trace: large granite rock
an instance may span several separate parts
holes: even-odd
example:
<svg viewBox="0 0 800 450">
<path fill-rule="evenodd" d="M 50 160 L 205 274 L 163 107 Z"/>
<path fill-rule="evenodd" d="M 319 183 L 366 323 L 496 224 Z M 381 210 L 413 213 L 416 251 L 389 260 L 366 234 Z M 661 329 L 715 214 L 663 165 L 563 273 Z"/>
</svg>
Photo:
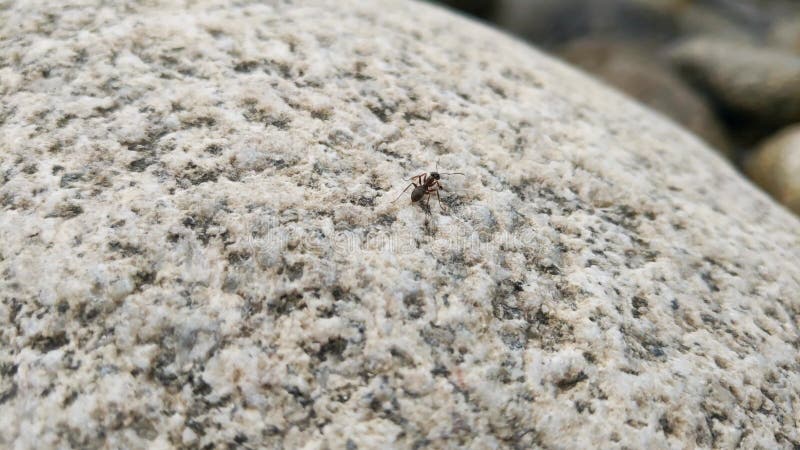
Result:
<svg viewBox="0 0 800 450">
<path fill-rule="evenodd" d="M 707 447 L 790 448 L 798 446 L 800 222 L 748 183 L 695 137 L 574 70 L 491 30 L 419 3 L 346 1 L 121 3 L 77 0 L 54 6 L 50 1 L 6 2 L 0 16 L 0 112 L 0 377 L 0 447 L 148 448 L 233 446 L 279 448 Z M 404 199 L 391 203 L 412 176 L 437 165 L 466 175 L 443 176 L 445 212 L 433 200 L 430 213 Z"/>
</svg>

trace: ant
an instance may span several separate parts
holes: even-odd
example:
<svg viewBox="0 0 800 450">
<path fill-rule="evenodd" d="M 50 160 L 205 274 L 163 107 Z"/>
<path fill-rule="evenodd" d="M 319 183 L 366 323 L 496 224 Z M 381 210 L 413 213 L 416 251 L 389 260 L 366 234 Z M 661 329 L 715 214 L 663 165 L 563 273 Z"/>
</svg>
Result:
<svg viewBox="0 0 800 450">
<path fill-rule="evenodd" d="M 426 195 L 428 195 L 426 205 L 429 209 L 430 194 L 435 192 L 441 209 L 445 209 L 441 202 L 439 194 L 439 190 L 443 188 L 439 181 L 442 175 L 451 175 L 449 174 L 466 175 L 458 172 L 440 173 L 435 171 L 428 173 L 422 173 L 407 180 L 411 182 L 392 203 L 398 200 L 409 188 L 414 187 L 411 194 L 411 199 L 412 203 L 418 202 Z M 438 161 L 437 168 L 438 170 Z"/>
</svg>

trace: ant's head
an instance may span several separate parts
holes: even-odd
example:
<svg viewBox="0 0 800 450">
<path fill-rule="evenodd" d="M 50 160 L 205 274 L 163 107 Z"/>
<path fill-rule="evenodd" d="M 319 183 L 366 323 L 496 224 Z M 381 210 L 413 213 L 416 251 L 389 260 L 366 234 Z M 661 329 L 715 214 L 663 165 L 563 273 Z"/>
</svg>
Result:
<svg viewBox="0 0 800 450">
<path fill-rule="evenodd" d="M 430 178 L 432 178 L 436 180 L 439 180 L 441 177 L 439 173 L 437 172 L 432 172 L 429 174 Z"/>
</svg>

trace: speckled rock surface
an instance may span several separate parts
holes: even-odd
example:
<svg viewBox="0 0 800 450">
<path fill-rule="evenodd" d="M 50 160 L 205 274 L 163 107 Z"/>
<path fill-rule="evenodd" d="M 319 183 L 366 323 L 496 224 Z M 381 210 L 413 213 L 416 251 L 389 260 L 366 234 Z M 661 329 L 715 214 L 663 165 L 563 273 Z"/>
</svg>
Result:
<svg viewBox="0 0 800 450">
<path fill-rule="evenodd" d="M 798 446 L 800 231 L 798 220 L 755 189 L 698 139 L 566 66 L 497 33 L 422 4 L 403 2 L 229 2 L 116 3 L 74 2 L 2 2 L 0 62 L 0 284 L 0 447 L 149 448 L 231 446 L 278 448 L 583 448 L 794 447 Z M 466 173 L 443 178 L 445 212 L 432 201 L 430 214 L 405 199 L 391 204 L 410 176 L 436 167 Z"/>
</svg>

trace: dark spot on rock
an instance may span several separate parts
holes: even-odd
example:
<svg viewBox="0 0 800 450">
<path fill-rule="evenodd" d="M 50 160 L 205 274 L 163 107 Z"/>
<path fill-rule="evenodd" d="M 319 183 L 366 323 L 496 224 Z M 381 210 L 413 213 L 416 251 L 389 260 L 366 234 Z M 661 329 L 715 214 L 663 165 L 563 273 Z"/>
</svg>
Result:
<svg viewBox="0 0 800 450">
<path fill-rule="evenodd" d="M 504 344 L 511 350 L 520 350 L 525 348 L 527 340 L 524 332 L 500 332 L 500 337 Z"/>
<path fill-rule="evenodd" d="M 665 355 L 665 353 L 662 346 L 655 344 L 651 344 L 646 347 L 649 351 L 654 357 L 661 357 Z"/>
<path fill-rule="evenodd" d="M 549 322 L 549 315 L 540 309 L 538 309 L 533 316 L 533 321 L 539 324 L 543 325 L 547 325 Z M 529 322 L 531 321 L 530 319 Z"/>
<path fill-rule="evenodd" d="M 158 432 L 153 424 L 150 420 L 143 416 L 136 414 L 132 423 L 131 427 L 138 436 L 147 440 L 152 441 L 158 436 Z"/>
<path fill-rule="evenodd" d="M 198 378 L 196 382 L 193 383 L 192 391 L 194 395 L 202 396 L 206 396 L 212 392 L 212 387 L 201 378 Z"/>
<path fill-rule="evenodd" d="M 211 170 L 206 170 L 198 166 L 194 162 L 189 162 L 186 166 L 182 175 L 179 179 L 187 181 L 193 185 L 199 185 L 208 182 L 216 182 L 218 177 L 218 172 Z"/>
<path fill-rule="evenodd" d="M 526 311 L 525 318 L 528 324 L 525 330 L 526 337 L 529 341 L 533 341 L 540 347 L 546 350 L 551 351 L 562 345 L 566 341 L 573 340 L 573 326 L 567 322 L 558 318 L 557 316 L 551 313 L 545 313 L 541 308 L 534 313 Z"/>
<path fill-rule="evenodd" d="M 405 294 L 403 298 L 403 302 L 406 308 L 411 319 L 418 319 L 424 315 L 424 300 L 420 291 L 413 291 Z"/>
<path fill-rule="evenodd" d="M 65 114 L 65 115 L 59 118 L 56 122 L 56 127 L 59 128 L 63 128 L 68 122 L 77 117 L 73 114 Z"/>
<path fill-rule="evenodd" d="M 299 262 L 287 267 L 286 273 L 290 281 L 294 281 L 298 279 L 302 278 L 304 271 L 304 262 Z"/>
<path fill-rule="evenodd" d="M 67 203 L 60 205 L 51 213 L 46 216 L 46 218 L 52 218 L 57 217 L 65 219 L 73 218 L 83 213 L 84 211 L 82 207 L 78 205 L 70 203 Z"/>
<path fill-rule="evenodd" d="M 18 364 L 14 364 L 6 362 L 4 363 L 0 363 L 0 374 L 4 377 L 12 377 L 17 373 L 18 369 Z"/>
<path fill-rule="evenodd" d="M 78 391 L 72 390 L 62 401 L 62 407 L 66 408 L 70 405 L 77 399 L 78 395 Z"/>
<path fill-rule="evenodd" d="M 219 237 L 225 239 L 229 232 L 224 228 L 220 231 L 219 223 L 215 222 L 211 218 L 199 215 L 189 215 L 182 220 L 182 224 L 186 227 L 195 231 L 197 238 L 206 246 L 213 237 Z M 210 231 L 216 226 L 216 232 Z"/>
<path fill-rule="evenodd" d="M 164 386 L 169 386 L 175 382 L 178 378 L 178 376 L 168 368 L 175 360 L 175 354 L 174 350 L 162 347 L 162 349 L 157 356 L 150 374 Z"/>
<path fill-rule="evenodd" d="M 352 137 L 348 133 L 343 130 L 335 130 L 329 133 L 328 138 L 329 143 L 335 146 L 346 146 L 352 144 Z"/>
<path fill-rule="evenodd" d="M 57 311 L 62 314 L 66 313 L 69 309 L 69 303 L 65 301 L 62 301 L 57 304 Z"/>
<path fill-rule="evenodd" d="M 241 445 L 247 442 L 248 441 L 248 437 L 244 434 L 243 433 L 239 433 L 235 436 L 234 441 L 235 443 Z"/>
<path fill-rule="evenodd" d="M 201 116 L 202 117 L 197 117 L 182 121 L 182 124 L 187 127 L 193 127 L 198 128 L 207 127 L 211 127 L 215 125 L 216 121 L 213 117 Z"/>
<path fill-rule="evenodd" d="M 323 121 L 328 120 L 332 117 L 333 113 L 331 110 L 325 109 L 317 109 L 311 111 L 311 116 L 316 119 L 323 120 Z"/>
<path fill-rule="evenodd" d="M 494 93 L 502 98 L 507 98 L 506 92 L 505 91 L 502 87 L 493 82 L 490 82 L 486 84 L 490 89 Z"/>
<path fill-rule="evenodd" d="M 556 382 L 556 386 L 562 391 L 567 391 L 573 388 L 579 383 L 589 378 L 582 370 L 576 374 L 567 376 L 561 379 Z"/>
<path fill-rule="evenodd" d="M 90 322 L 96 318 L 99 315 L 100 311 L 98 308 L 92 308 L 88 309 L 81 313 L 81 315 L 82 323 L 86 323 Z M 85 304 L 82 304 L 82 305 L 85 310 Z"/>
<path fill-rule="evenodd" d="M 24 167 L 23 166 L 22 172 L 29 175 L 35 174 L 38 170 L 38 168 L 36 164 L 29 164 Z"/>
<path fill-rule="evenodd" d="M 284 388 L 300 405 L 304 407 L 309 405 L 314 402 L 307 394 L 302 392 L 297 386 L 288 386 Z"/>
<path fill-rule="evenodd" d="M 396 217 L 386 214 L 381 214 L 377 219 L 375 223 L 385 226 L 390 226 L 396 221 Z"/>
<path fill-rule="evenodd" d="M 129 257 L 135 255 L 140 255 L 144 252 L 138 247 L 130 244 L 124 243 L 117 241 L 113 241 L 109 243 L 109 250 L 121 253 L 123 257 Z"/>
<path fill-rule="evenodd" d="M 358 447 L 352 439 L 348 438 L 346 442 L 346 450 L 358 450 Z"/>
<path fill-rule="evenodd" d="M 340 361 L 342 360 L 342 356 L 347 347 L 348 341 L 341 337 L 337 337 L 329 340 L 323 345 L 321 346 L 317 356 L 321 361 L 325 361 L 330 358 Z"/>
<path fill-rule="evenodd" d="M 51 335 L 36 335 L 31 341 L 30 345 L 41 352 L 46 353 L 57 349 L 68 344 L 69 340 L 66 335 L 66 333 L 62 331 Z"/>
<path fill-rule="evenodd" d="M 374 199 L 370 197 L 363 196 L 359 197 L 360 198 L 350 200 L 350 203 L 355 204 L 359 206 L 366 207 L 370 207 L 370 208 L 374 206 Z"/>
<path fill-rule="evenodd" d="M 633 317 L 638 318 L 643 314 L 641 310 L 647 308 L 648 302 L 644 298 L 637 296 L 632 297 Z"/>
<path fill-rule="evenodd" d="M 671 307 L 673 310 L 677 310 L 679 308 L 679 304 L 677 300 L 675 299 L 674 298 L 671 302 Z"/>
<path fill-rule="evenodd" d="M 273 70 L 276 70 L 282 77 L 286 79 L 293 78 L 292 73 L 291 66 L 285 63 L 281 63 L 273 61 L 268 61 L 265 70 L 268 73 L 272 73 Z"/>
<path fill-rule="evenodd" d="M 267 126 L 273 126 L 282 130 L 288 130 L 291 119 L 285 116 L 275 116 L 265 109 L 259 108 L 252 104 L 251 104 L 243 114 L 246 120 L 252 122 L 261 123 Z"/>
<path fill-rule="evenodd" d="M 268 310 L 278 315 L 284 315 L 305 306 L 305 305 L 302 301 L 303 297 L 301 293 L 297 292 L 282 294 L 277 300 L 268 306 Z"/>
<path fill-rule="evenodd" d="M 161 138 L 167 134 L 167 129 L 153 128 L 148 131 L 144 138 L 136 141 L 126 141 L 122 142 L 130 151 L 141 152 L 150 154 L 154 154 L 156 144 Z"/>
<path fill-rule="evenodd" d="M 199 422 L 194 419 L 188 419 L 186 422 L 186 426 L 192 430 L 199 436 L 204 436 L 205 434 L 205 430 L 203 425 Z"/>
<path fill-rule="evenodd" d="M 232 251 L 227 256 L 227 260 L 230 265 L 235 265 L 240 264 L 246 260 L 250 259 L 250 255 L 245 252 L 238 252 Z"/>
<path fill-rule="evenodd" d="M 0 406 L 6 402 L 15 398 L 17 394 L 18 390 L 18 386 L 16 383 L 12 383 L 11 387 L 5 391 L 0 394 Z"/>
<path fill-rule="evenodd" d="M 434 376 L 440 376 L 447 377 L 449 376 L 451 372 L 444 366 L 440 364 L 438 364 L 434 366 L 435 367 L 431 370 L 431 374 Z"/>
<path fill-rule="evenodd" d="M 153 164 L 155 162 L 150 158 L 141 158 L 135 160 L 128 164 L 128 170 L 134 172 L 143 172 L 148 166 Z"/>
<path fill-rule="evenodd" d="M 515 282 L 511 280 L 506 280 L 497 283 L 492 296 L 492 301 L 493 313 L 495 317 L 501 320 L 510 320 L 522 318 L 523 313 L 518 304 L 518 299 L 517 294 L 522 291 L 522 286 L 521 282 Z"/>
<path fill-rule="evenodd" d="M 338 286 L 333 287 L 331 291 L 332 297 L 333 295 L 334 300 L 341 300 L 345 294 L 345 290 L 341 288 L 341 286 L 336 285 Z"/>
<path fill-rule="evenodd" d="M 408 111 L 403 114 L 403 117 L 406 122 L 410 122 L 414 120 L 426 121 L 430 121 L 431 117 L 431 113 L 423 114 L 416 111 Z"/>
<path fill-rule="evenodd" d="M 213 155 L 217 155 L 221 154 L 222 150 L 223 150 L 221 146 L 216 144 L 212 144 L 204 148 L 205 152 Z"/>
<path fill-rule="evenodd" d="M 546 273 L 552 275 L 559 275 L 561 274 L 560 269 L 556 266 L 552 264 L 540 264 L 536 266 L 540 272 Z"/>
<path fill-rule="evenodd" d="M 720 290 L 714 279 L 712 277 L 710 273 L 711 272 L 702 272 L 701 275 L 702 280 L 704 281 L 708 288 L 711 292 L 719 292 Z"/>
<path fill-rule="evenodd" d="M 429 439 L 425 438 L 420 438 L 422 439 L 417 439 L 413 444 L 412 446 L 412 450 L 419 450 L 427 447 L 431 445 L 432 443 L 433 442 Z"/>
<path fill-rule="evenodd" d="M 391 116 L 395 111 L 386 105 L 381 103 L 380 105 L 369 105 L 368 108 L 381 122 L 388 123 Z"/>
<path fill-rule="evenodd" d="M 585 401 L 581 400 L 576 400 L 574 403 L 575 408 L 578 413 L 581 413 L 589 407 L 589 403 Z"/>
<path fill-rule="evenodd" d="M 226 293 L 235 293 L 239 285 L 239 283 L 237 279 L 234 275 L 229 273 L 226 277 L 221 287 L 222 291 Z"/>
<path fill-rule="evenodd" d="M 248 73 L 255 69 L 259 64 L 257 61 L 239 61 L 234 67 L 234 71 L 242 73 Z"/>
<path fill-rule="evenodd" d="M 134 274 L 133 279 L 135 288 L 134 289 L 138 291 L 144 286 L 153 284 L 155 280 L 156 276 L 156 272 L 152 271 L 139 271 Z"/>
</svg>

